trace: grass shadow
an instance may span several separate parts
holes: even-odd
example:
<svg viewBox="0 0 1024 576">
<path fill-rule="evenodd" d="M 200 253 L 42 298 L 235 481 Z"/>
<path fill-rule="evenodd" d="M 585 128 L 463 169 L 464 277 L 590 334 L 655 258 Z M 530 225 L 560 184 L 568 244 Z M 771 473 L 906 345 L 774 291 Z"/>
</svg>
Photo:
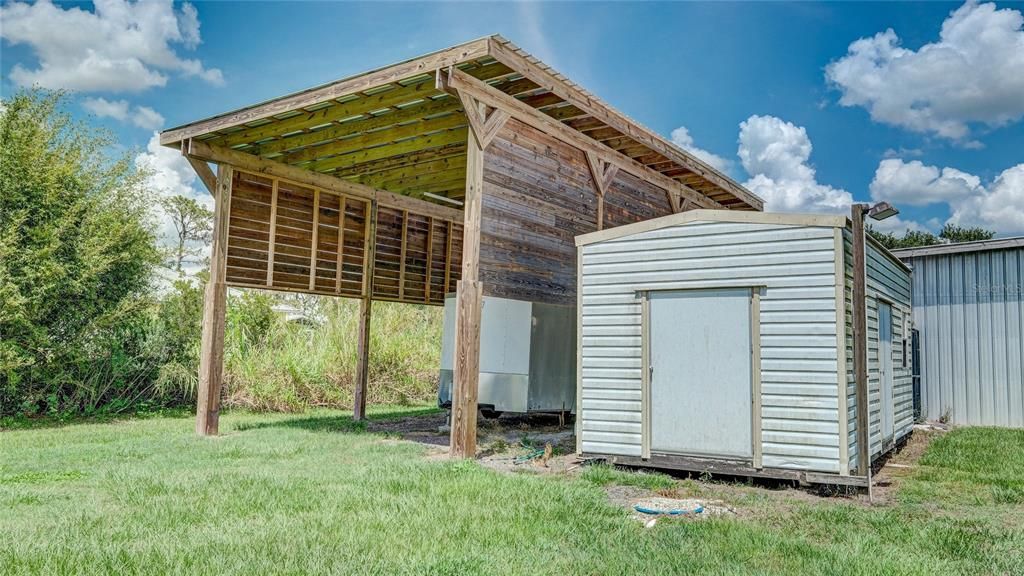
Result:
<svg viewBox="0 0 1024 576">
<path fill-rule="evenodd" d="M 43 429 L 55 429 L 81 425 L 108 424 L 120 422 L 139 420 L 149 420 L 163 418 L 175 418 L 194 417 L 194 408 L 184 407 L 176 407 L 150 410 L 129 411 L 121 413 L 103 413 L 88 415 L 57 415 L 29 416 L 21 415 L 0 417 L 0 432 Z"/>
<path fill-rule="evenodd" d="M 442 412 L 437 407 L 413 407 L 404 409 L 370 412 L 365 421 L 355 421 L 351 415 L 327 414 L 303 417 L 278 419 L 273 421 L 251 422 L 244 422 L 234 425 L 233 430 L 239 432 L 268 428 L 291 428 L 323 433 L 370 433 L 367 428 L 369 423 L 382 422 L 404 418 L 433 415 Z"/>
</svg>

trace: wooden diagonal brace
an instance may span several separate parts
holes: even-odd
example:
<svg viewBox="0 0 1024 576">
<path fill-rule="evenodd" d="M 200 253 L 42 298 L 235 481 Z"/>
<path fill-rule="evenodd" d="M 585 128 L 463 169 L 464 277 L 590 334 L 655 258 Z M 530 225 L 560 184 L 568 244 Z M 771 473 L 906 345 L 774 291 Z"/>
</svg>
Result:
<svg viewBox="0 0 1024 576">
<path fill-rule="evenodd" d="M 481 149 L 485 149 L 505 123 L 510 117 L 509 112 L 485 105 L 469 94 L 459 92 L 458 96 L 462 102 L 466 117 Z"/>
<path fill-rule="evenodd" d="M 211 195 L 216 195 L 216 187 L 217 177 L 206 162 L 188 154 L 188 142 L 183 140 L 181 144 L 181 152 Z"/>
</svg>

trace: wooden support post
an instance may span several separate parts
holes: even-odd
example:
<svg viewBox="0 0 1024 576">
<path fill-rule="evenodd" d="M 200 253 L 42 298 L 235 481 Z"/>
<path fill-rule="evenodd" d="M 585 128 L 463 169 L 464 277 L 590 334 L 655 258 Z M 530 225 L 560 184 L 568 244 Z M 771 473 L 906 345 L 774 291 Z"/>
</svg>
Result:
<svg viewBox="0 0 1024 576">
<path fill-rule="evenodd" d="M 480 328 L 483 299 L 482 285 L 479 281 L 479 266 L 484 160 L 483 147 L 471 130 L 468 135 L 467 158 L 466 193 L 465 197 L 462 260 L 462 278 L 457 285 L 455 324 L 456 328 L 453 370 L 453 384 L 450 456 L 462 458 L 474 458 L 476 453 L 477 405 L 479 380 Z"/>
<path fill-rule="evenodd" d="M 856 391 L 856 410 L 857 418 L 856 425 L 858 449 L 857 455 L 858 473 L 870 479 L 870 422 L 867 355 L 866 281 L 865 275 L 866 265 L 864 215 L 869 206 L 862 204 L 854 204 L 851 209 L 853 261 L 853 284 L 852 299 L 853 327 L 853 357 Z"/>
<path fill-rule="evenodd" d="M 370 323 L 371 319 L 372 299 L 364 296 L 360 301 L 360 309 L 357 346 L 357 371 L 353 407 L 353 419 L 357 421 L 365 420 L 366 415 L 366 398 L 369 376 Z"/>
<path fill-rule="evenodd" d="M 482 307 L 482 284 L 478 282 L 461 280 L 457 283 L 456 302 L 456 324 L 455 349 L 450 448 L 450 456 L 462 458 L 474 458 L 476 453 L 477 414 L 479 375 L 480 322 Z"/>
<path fill-rule="evenodd" d="M 215 203 L 214 225 L 210 264 L 210 276 L 206 287 L 201 340 L 201 354 L 199 372 L 197 398 L 196 433 L 203 436 L 216 435 L 218 431 L 220 400 L 223 378 L 224 338 L 225 333 L 226 289 L 225 281 L 229 219 L 233 170 L 230 166 L 221 165 L 218 170 Z"/>
<path fill-rule="evenodd" d="M 365 213 L 364 261 L 363 278 L 364 293 L 361 300 L 357 346 L 357 370 L 354 395 L 353 410 L 353 419 L 357 421 L 365 419 L 366 413 L 366 399 L 369 376 L 370 327 L 373 287 L 374 264 L 376 247 L 376 232 L 377 208 L 376 201 L 367 202 Z"/>
</svg>

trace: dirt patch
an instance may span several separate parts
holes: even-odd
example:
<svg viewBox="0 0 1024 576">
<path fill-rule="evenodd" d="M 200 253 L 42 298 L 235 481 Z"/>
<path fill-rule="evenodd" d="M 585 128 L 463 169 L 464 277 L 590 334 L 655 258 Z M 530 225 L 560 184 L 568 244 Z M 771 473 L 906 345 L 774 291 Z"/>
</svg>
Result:
<svg viewBox="0 0 1024 576">
<path fill-rule="evenodd" d="M 447 447 L 449 442 L 449 436 L 447 432 L 442 433 L 441 429 L 447 423 L 447 416 L 443 413 L 436 413 L 367 422 L 367 431 L 397 436 L 403 439 L 431 446 L 442 446 Z"/>
<path fill-rule="evenodd" d="M 932 441 L 948 431 L 947 429 L 925 425 L 918 425 L 904 444 L 889 454 L 880 467 L 874 473 L 872 477 L 872 493 L 871 504 L 876 505 L 885 505 L 891 502 L 901 481 L 915 472 L 919 461 Z M 866 500 L 868 495 L 863 495 L 860 500 Z"/>
</svg>

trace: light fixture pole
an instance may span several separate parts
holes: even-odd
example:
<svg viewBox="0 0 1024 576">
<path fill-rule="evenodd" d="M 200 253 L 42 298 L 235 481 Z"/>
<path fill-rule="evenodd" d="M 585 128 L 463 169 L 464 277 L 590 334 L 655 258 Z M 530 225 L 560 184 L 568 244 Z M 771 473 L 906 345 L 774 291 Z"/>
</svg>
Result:
<svg viewBox="0 0 1024 576">
<path fill-rule="evenodd" d="M 872 206 L 867 204 L 853 204 L 851 208 L 853 261 L 853 359 L 856 390 L 858 461 L 858 472 L 866 477 L 868 482 L 869 496 L 871 491 L 869 397 L 868 382 L 866 301 L 866 233 L 863 216 L 867 215 L 876 220 L 881 220 L 897 214 L 898 210 L 886 202 L 880 202 Z"/>
</svg>

